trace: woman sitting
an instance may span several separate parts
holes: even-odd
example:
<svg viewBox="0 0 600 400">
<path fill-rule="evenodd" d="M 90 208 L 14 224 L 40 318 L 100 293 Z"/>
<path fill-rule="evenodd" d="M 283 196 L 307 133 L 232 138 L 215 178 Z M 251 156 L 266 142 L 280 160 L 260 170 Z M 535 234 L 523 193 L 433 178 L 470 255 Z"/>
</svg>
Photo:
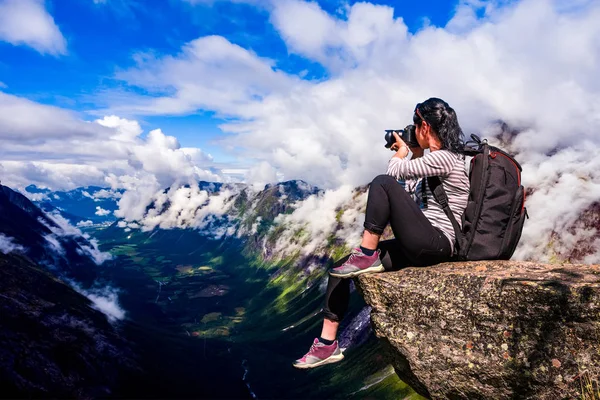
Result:
<svg viewBox="0 0 600 400">
<path fill-rule="evenodd" d="M 338 261 L 330 271 L 324 309 L 324 319 L 321 336 L 314 341 L 308 353 L 294 363 L 296 368 L 311 368 L 340 361 L 343 355 L 336 339 L 339 325 L 348 307 L 350 292 L 350 279 L 361 274 L 395 270 L 410 266 L 428 266 L 447 261 L 451 258 L 454 249 L 455 235 L 452 224 L 433 195 L 424 178 L 432 176 L 438 176 L 448 196 L 449 206 L 459 222 L 468 201 L 469 181 L 461 152 L 463 147 L 463 133 L 459 125 L 455 111 L 442 99 L 432 98 L 416 106 L 413 117 L 416 128 L 416 137 L 419 147 L 410 148 L 412 159 L 407 159 L 410 147 L 394 132 L 396 142 L 392 147 L 396 152 L 389 162 L 387 174 L 376 177 L 370 185 L 362 241 L 359 248 L 354 249 L 350 255 Z M 403 185 L 399 184 L 398 180 L 418 182 L 426 187 L 421 204 L 417 204 Z M 396 239 L 380 242 L 380 237 L 389 222 Z M 424 155 L 424 149 L 430 149 L 429 153 Z"/>
</svg>

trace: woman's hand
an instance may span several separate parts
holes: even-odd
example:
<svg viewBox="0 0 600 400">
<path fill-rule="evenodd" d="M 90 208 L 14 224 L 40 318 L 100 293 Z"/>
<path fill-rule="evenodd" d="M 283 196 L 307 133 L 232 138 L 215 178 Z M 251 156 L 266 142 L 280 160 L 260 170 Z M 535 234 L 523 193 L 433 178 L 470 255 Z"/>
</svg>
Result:
<svg viewBox="0 0 600 400">
<path fill-rule="evenodd" d="M 401 138 L 396 132 L 393 132 L 394 137 L 396 141 L 390 148 L 391 150 L 396 151 L 396 154 L 392 157 L 405 158 L 409 153 L 409 148 L 408 146 Z"/>
</svg>

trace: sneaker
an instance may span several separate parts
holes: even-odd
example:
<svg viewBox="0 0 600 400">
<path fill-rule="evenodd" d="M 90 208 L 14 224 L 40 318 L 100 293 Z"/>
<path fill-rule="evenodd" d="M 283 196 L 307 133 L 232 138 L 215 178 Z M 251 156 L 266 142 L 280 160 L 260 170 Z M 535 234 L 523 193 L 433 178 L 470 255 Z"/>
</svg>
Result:
<svg viewBox="0 0 600 400">
<path fill-rule="evenodd" d="M 314 368 L 323 365 L 341 361 L 344 357 L 340 348 L 339 348 L 337 339 L 332 345 L 327 345 L 319 341 L 316 337 L 310 349 L 301 359 L 295 360 L 294 367 L 304 369 Z"/>
<path fill-rule="evenodd" d="M 349 258 L 345 263 L 338 267 L 333 269 L 329 272 L 331 276 L 342 278 L 352 278 L 365 273 L 383 272 L 384 268 L 380 260 L 380 250 L 378 250 L 371 256 L 366 255 L 358 248 L 354 248 Z"/>
</svg>

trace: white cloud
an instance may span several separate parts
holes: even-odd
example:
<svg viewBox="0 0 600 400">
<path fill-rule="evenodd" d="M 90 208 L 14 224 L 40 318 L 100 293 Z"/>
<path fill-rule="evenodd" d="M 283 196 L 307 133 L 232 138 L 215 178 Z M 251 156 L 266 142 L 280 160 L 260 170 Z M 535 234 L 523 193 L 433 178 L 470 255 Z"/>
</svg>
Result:
<svg viewBox="0 0 600 400">
<path fill-rule="evenodd" d="M 54 234 L 48 234 L 43 238 L 47 241 L 50 248 L 52 250 L 57 254 L 63 256 L 64 256 L 65 252 L 65 250 L 57 238 L 58 237 Z"/>
<path fill-rule="evenodd" d="M 0 234 L 0 252 L 4 254 L 6 254 L 14 252 L 25 252 L 25 248 L 19 244 L 15 243 L 14 238 L 10 237 L 7 236 L 1 233 Z"/>
<path fill-rule="evenodd" d="M 251 51 L 234 44 L 219 36 L 207 36 L 192 41 L 186 44 L 178 55 L 157 58 L 150 54 L 139 54 L 136 58 L 138 64 L 135 68 L 121 72 L 116 76 L 132 85 L 143 87 L 157 95 L 156 97 L 143 97 L 136 95 L 125 95 L 118 103 L 112 105 L 111 112 L 122 113 L 153 114 L 183 114 L 200 109 L 210 109 L 226 115 L 251 114 L 245 108 L 272 92 L 292 89 L 292 84 L 300 84 L 299 80 L 273 69 L 274 61 L 259 57 Z M 174 92 L 174 96 L 164 96 L 163 92 Z"/>
<path fill-rule="evenodd" d="M 21 145 L 28 146 L 35 141 L 53 139 L 83 139 L 96 136 L 107 136 L 112 132 L 97 124 L 80 120 L 74 113 L 57 107 L 44 105 L 16 96 L 0 92 L 0 140 L 18 140 Z"/>
<path fill-rule="evenodd" d="M 111 212 L 110 210 L 106 210 L 104 209 L 97 205 L 95 215 L 102 216 L 106 216 L 111 214 Z"/>
<path fill-rule="evenodd" d="M 384 55 L 397 49 L 401 49 L 408 45 L 407 28 L 401 19 L 394 19 L 394 9 L 387 6 L 379 6 L 368 3 L 357 3 L 349 8 L 345 19 L 333 17 L 326 12 L 315 2 L 306 2 L 298 0 L 273 1 L 274 8 L 271 15 L 271 20 L 291 51 L 314 60 L 335 71 L 371 63 L 370 58 Z M 310 25 L 306 25 L 307 21 L 311 21 Z"/>
<path fill-rule="evenodd" d="M 169 187 L 175 182 L 184 182 L 200 180 L 222 180 L 218 173 L 212 172 L 213 157 L 197 148 L 182 148 L 175 137 L 166 135 L 159 129 L 151 131 L 145 138 L 139 123 L 114 116 L 108 116 L 93 122 L 80 120 L 72 113 L 59 108 L 41 105 L 19 97 L 4 94 L 0 92 L 0 152 L 3 175 L 3 183 L 16 188 L 23 188 L 31 184 L 54 189 L 73 189 L 78 187 L 94 185 L 104 186 L 111 185 L 112 193 L 119 189 L 129 187 L 128 182 L 141 182 L 156 187 Z"/>
<path fill-rule="evenodd" d="M 281 214 L 276 218 L 275 222 L 287 228 L 277 239 L 273 253 L 285 255 L 294 254 L 296 251 L 303 255 L 316 254 L 323 251 L 331 235 L 342 239 L 348 247 L 355 246 L 360 242 L 360 236 L 365 215 L 359 211 L 364 209 L 366 202 L 366 194 L 355 196 L 356 192 L 351 186 L 343 186 L 335 190 L 330 190 L 318 195 L 313 195 L 303 201 L 296 203 L 296 209 L 290 214 Z M 347 210 L 339 217 L 338 210 Z"/>
<path fill-rule="evenodd" d="M 72 225 L 61 215 L 56 212 L 52 213 L 47 213 L 46 216 L 54 222 L 58 226 L 51 226 L 47 224 L 43 220 L 39 220 L 51 230 L 52 233 L 44 237 L 58 254 L 64 254 L 64 249 L 57 238 L 60 237 L 71 236 L 85 238 L 90 245 L 80 244 L 77 251 L 80 255 L 89 256 L 98 266 L 113 258 L 110 253 L 105 253 L 99 250 L 99 243 L 88 235 L 83 233 L 79 228 Z"/>
<path fill-rule="evenodd" d="M 45 8 L 45 0 L 0 0 L 0 40 L 5 41 L 14 45 L 28 45 L 42 54 L 63 55 L 67 53 L 67 45 L 66 41 L 52 17 Z"/>
<path fill-rule="evenodd" d="M 90 246 L 84 245 L 80 245 L 81 251 L 77 250 L 80 255 L 86 255 L 90 257 L 94 261 L 96 265 L 101 265 L 105 262 L 113 259 L 113 255 L 107 252 L 103 252 L 99 250 L 99 244 L 97 240 L 92 238 L 87 237 L 88 241 L 90 244 Z"/>
<path fill-rule="evenodd" d="M 148 231 L 157 228 L 165 229 L 180 228 L 190 228 L 204 229 L 216 217 L 224 216 L 233 207 L 234 196 L 238 193 L 235 189 L 225 188 L 215 195 L 199 188 L 196 182 L 187 187 L 173 186 L 168 191 L 154 189 L 150 187 L 139 190 L 131 190 L 126 192 L 119 202 L 119 210 L 115 211 L 116 216 L 130 223 L 124 222 L 118 226 Z M 213 236 L 217 237 L 227 233 L 225 232 L 213 232 Z M 168 201 L 169 207 L 163 211 Z"/>
<path fill-rule="evenodd" d="M 83 227 L 90 227 L 94 225 L 93 221 L 89 220 L 85 220 L 87 221 L 81 221 L 76 224 L 76 227 L 80 228 Z"/>
<path fill-rule="evenodd" d="M 94 199 L 95 201 L 99 201 L 103 199 L 118 199 L 122 197 L 122 193 L 115 191 L 108 190 L 104 189 L 101 189 L 93 194 Z"/>
<path fill-rule="evenodd" d="M 0 81 L 0 89 L 5 88 L 9 87 L 4 83 L 5 82 Z"/>
<path fill-rule="evenodd" d="M 66 280 L 76 291 L 85 296 L 93 302 L 93 308 L 105 314 L 109 321 L 114 323 L 125 318 L 126 314 L 125 310 L 120 305 L 118 299 L 119 290 L 109 286 L 105 286 L 101 287 L 97 286 L 89 289 L 84 289 L 77 283 L 71 280 Z"/>
<path fill-rule="evenodd" d="M 594 128 L 598 121 L 598 84 L 595 78 L 600 56 L 596 38 L 600 32 L 597 19 L 600 14 L 597 4 L 590 5 L 585 13 L 559 14 L 547 0 L 528 0 L 506 7 L 485 5 L 485 18 L 461 23 L 461 10 L 482 8 L 479 2 L 464 2 L 447 29 L 428 26 L 414 34 L 409 33 L 401 18 L 395 18 L 392 8 L 357 2 L 340 17 L 328 14 L 315 3 L 289 0 L 273 3 L 271 19 L 291 51 L 320 63 L 330 70 L 331 78 L 320 81 L 304 81 L 278 70 L 273 62 L 215 36 L 200 38 L 184 46 L 180 54 L 158 58 L 149 56 L 118 76 L 130 84 L 157 93 L 158 97 L 127 97 L 126 104 L 116 103 L 113 108 L 142 113 L 177 114 L 199 109 L 208 109 L 240 118 L 221 127 L 232 134 L 222 146 L 234 150 L 242 147 L 247 154 L 270 165 L 287 179 L 303 179 L 324 187 L 364 184 L 385 167 L 389 153 L 383 147 L 382 130 L 391 126 L 403 126 L 410 121 L 414 104 L 431 96 L 443 97 L 455 108 L 466 132 L 481 130 L 490 120 L 500 119 L 517 126 L 532 126 L 534 135 L 544 131 L 544 142 L 536 144 L 535 151 L 540 152 L 573 142 L 564 132 L 571 128 L 571 120 L 586 120 L 579 127 L 579 137 L 597 138 Z M 531 148 L 532 138 L 525 135 L 522 143 Z"/>
<path fill-rule="evenodd" d="M 278 178 L 276 169 L 268 162 L 263 161 L 258 163 L 251 168 L 247 171 L 244 171 L 246 180 L 252 183 L 259 188 L 264 187 L 265 184 L 276 182 L 279 180 Z"/>
<path fill-rule="evenodd" d="M 122 307 L 118 304 L 118 292 L 110 288 L 105 288 L 101 291 L 84 293 L 93 303 L 96 309 L 104 313 L 111 322 L 113 322 L 124 319 L 126 314 Z"/>
</svg>

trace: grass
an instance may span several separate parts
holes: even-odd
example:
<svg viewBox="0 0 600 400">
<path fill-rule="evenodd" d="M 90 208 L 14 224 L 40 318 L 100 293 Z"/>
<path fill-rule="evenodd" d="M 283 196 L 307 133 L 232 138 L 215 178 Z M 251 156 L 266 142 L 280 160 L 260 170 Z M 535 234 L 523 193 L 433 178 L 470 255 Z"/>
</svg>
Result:
<svg viewBox="0 0 600 400">
<path fill-rule="evenodd" d="M 580 378 L 581 400 L 600 400 L 600 386 L 597 379 L 593 378 L 589 372 L 590 371 L 585 371 L 580 374 Z"/>
</svg>

